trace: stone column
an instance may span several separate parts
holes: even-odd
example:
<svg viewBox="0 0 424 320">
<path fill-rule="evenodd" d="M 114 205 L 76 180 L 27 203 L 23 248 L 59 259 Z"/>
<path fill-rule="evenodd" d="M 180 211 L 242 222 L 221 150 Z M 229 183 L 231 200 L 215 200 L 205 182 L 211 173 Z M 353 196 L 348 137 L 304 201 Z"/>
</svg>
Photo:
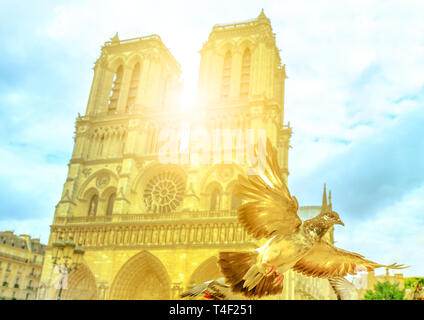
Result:
<svg viewBox="0 0 424 320">
<path fill-rule="evenodd" d="M 80 159 L 84 158 L 86 148 L 86 144 L 89 143 L 88 136 L 89 138 L 88 131 L 88 127 L 84 125 L 79 126 L 77 123 L 76 128 L 76 132 L 74 141 L 75 141 L 72 159 Z"/>
<path fill-rule="evenodd" d="M 204 105 L 207 100 L 207 92 L 208 82 L 207 84 L 208 79 L 208 75 L 210 71 L 210 50 L 209 50 L 204 46 L 202 50 L 200 51 L 201 57 L 201 61 L 199 69 L 198 88 L 198 93 L 197 100 L 200 105 Z"/>
<path fill-rule="evenodd" d="M 178 300 L 180 299 L 180 295 L 183 291 L 183 287 L 181 282 L 173 282 L 171 285 L 171 294 L 170 296 L 171 300 Z"/>
<path fill-rule="evenodd" d="M 216 54 L 214 59 L 211 59 L 211 67 L 208 84 L 208 87 L 204 89 L 209 93 L 207 93 L 207 104 L 211 103 L 213 104 L 219 101 L 221 96 L 222 78 L 224 60 L 225 52 L 221 54 Z M 230 83 L 230 91 L 231 89 L 231 81 Z"/>
<path fill-rule="evenodd" d="M 96 100 L 95 110 L 94 108 L 93 113 L 94 114 L 107 112 L 108 109 L 109 99 L 112 87 L 113 80 L 115 73 L 114 71 L 106 67 L 104 73 L 103 77 L 103 81 L 101 85 L 99 85 L 99 90 L 98 97 Z"/>
<path fill-rule="evenodd" d="M 233 100 L 238 100 L 240 95 L 241 74 L 242 64 L 242 58 L 243 52 L 239 51 L 241 50 L 239 49 L 233 51 L 232 60 L 231 80 L 230 95 L 230 99 Z"/>
<path fill-rule="evenodd" d="M 105 69 L 107 65 L 107 61 L 106 57 L 102 54 L 100 58 L 96 62 L 94 69 L 94 75 L 89 98 L 87 106 L 86 115 L 90 115 L 94 113 L 95 107 L 98 103 L 98 99 L 100 95 L 102 88 L 102 83 L 104 79 Z"/>
<path fill-rule="evenodd" d="M 150 86 L 148 95 L 149 107 L 156 109 L 153 111 L 157 111 L 161 108 L 159 108 L 161 100 L 160 95 L 161 94 L 160 89 L 163 79 L 161 79 L 161 61 L 155 56 L 153 56 L 151 61 L 150 74 L 149 78 Z"/>
<path fill-rule="evenodd" d="M 265 93 L 265 58 L 266 60 L 265 46 L 263 42 L 259 42 L 256 51 L 257 51 L 256 64 L 256 75 L 255 84 L 256 90 L 255 95 L 258 95 L 263 97 Z"/>
<path fill-rule="evenodd" d="M 73 216 L 73 211 L 76 205 L 74 199 L 77 187 L 78 178 L 80 173 L 80 169 L 81 165 L 79 164 L 69 164 L 68 176 L 63 188 L 62 196 L 60 201 L 56 207 L 55 213 L 55 217 L 58 216 Z"/>
<path fill-rule="evenodd" d="M 135 107 L 138 112 L 144 107 L 146 107 L 147 103 L 147 93 L 149 89 L 149 82 L 150 64 L 150 60 L 147 58 L 145 58 L 141 66 L 141 71 L 139 79 L 139 85 L 137 94 L 136 99 Z"/>
<path fill-rule="evenodd" d="M 117 107 L 117 113 L 121 113 L 125 112 L 126 108 L 129 89 L 130 84 L 133 70 L 128 65 L 124 65 L 123 76 L 120 90 L 119 95 Z"/>
</svg>

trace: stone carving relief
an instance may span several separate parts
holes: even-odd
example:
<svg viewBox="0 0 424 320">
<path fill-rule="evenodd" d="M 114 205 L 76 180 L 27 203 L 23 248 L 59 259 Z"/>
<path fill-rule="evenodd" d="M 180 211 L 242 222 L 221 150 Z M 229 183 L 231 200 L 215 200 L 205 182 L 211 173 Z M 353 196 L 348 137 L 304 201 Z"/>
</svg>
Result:
<svg viewBox="0 0 424 320">
<path fill-rule="evenodd" d="M 96 186 L 101 189 L 105 188 L 110 182 L 110 178 L 108 174 L 103 174 L 98 177 L 97 176 L 96 182 Z"/>
<path fill-rule="evenodd" d="M 222 166 L 218 171 L 217 175 L 220 180 L 225 182 L 232 178 L 233 174 L 233 168 L 228 166 Z"/>
<path fill-rule="evenodd" d="M 84 175 L 86 179 L 91 173 L 92 169 L 90 168 L 86 168 L 85 169 L 84 168 L 82 172 Z"/>
</svg>

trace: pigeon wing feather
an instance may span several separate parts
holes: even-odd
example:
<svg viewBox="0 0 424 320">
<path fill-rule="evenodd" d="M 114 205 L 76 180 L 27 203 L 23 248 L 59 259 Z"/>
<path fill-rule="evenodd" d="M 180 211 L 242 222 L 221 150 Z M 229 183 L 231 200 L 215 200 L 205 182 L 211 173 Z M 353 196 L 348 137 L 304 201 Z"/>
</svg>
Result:
<svg viewBox="0 0 424 320">
<path fill-rule="evenodd" d="M 293 266 L 294 270 L 307 276 L 324 278 L 337 277 L 343 277 L 349 274 L 355 275 L 357 267 L 361 266 L 366 268 L 368 272 L 374 270 L 375 268 L 384 267 L 392 269 L 403 269 L 408 267 L 394 263 L 390 265 L 384 265 L 365 259 L 362 255 L 344 250 L 336 247 L 329 243 L 323 240 L 322 241 L 317 242 L 309 252 Z"/>
<path fill-rule="evenodd" d="M 236 196 L 247 201 L 238 208 L 238 219 L 246 231 L 257 240 L 264 238 L 269 239 L 276 235 L 290 234 L 296 232 L 302 222 L 297 213 L 298 207 L 298 203 L 296 198 L 291 196 L 285 181 L 282 176 L 278 162 L 277 153 L 276 149 L 272 146 L 269 140 L 267 141 L 265 165 L 263 171 L 257 171 L 258 174 L 245 176 L 239 175 L 236 189 Z M 255 151 L 258 160 L 258 146 L 256 146 Z"/>
<path fill-rule="evenodd" d="M 346 279 L 342 277 L 336 277 L 334 278 L 330 278 L 328 279 L 330 284 L 339 300 L 359 300 L 359 296 L 358 291 L 353 284 Z"/>
<path fill-rule="evenodd" d="M 198 296 L 207 291 L 211 291 L 212 295 L 217 298 L 221 299 L 225 299 L 226 297 L 224 291 L 228 291 L 230 286 L 224 283 L 225 279 L 221 278 L 218 278 L 220 279 L 207 281 L 198 285 L 187 291 L 181 294 L 181 298 L 187 298 L 185 297 L 194 298 Z"/>
</svg>

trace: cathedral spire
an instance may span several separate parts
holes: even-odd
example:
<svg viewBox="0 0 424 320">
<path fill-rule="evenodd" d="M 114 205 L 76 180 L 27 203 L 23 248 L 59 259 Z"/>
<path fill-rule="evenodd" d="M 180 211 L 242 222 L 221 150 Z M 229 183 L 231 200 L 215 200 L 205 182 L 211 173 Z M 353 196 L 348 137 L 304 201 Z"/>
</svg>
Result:
<svg viewBox="0 0 424 320">
<path fill-rule="evenodd" d="M 327 203 L 327 199 L 326 184 L 324 184 L 324 189 L 323 193 L 322 206 L 321 210 L 322 212 L 326 211 L 326 210 L 328 207 Z"/>
</svg>

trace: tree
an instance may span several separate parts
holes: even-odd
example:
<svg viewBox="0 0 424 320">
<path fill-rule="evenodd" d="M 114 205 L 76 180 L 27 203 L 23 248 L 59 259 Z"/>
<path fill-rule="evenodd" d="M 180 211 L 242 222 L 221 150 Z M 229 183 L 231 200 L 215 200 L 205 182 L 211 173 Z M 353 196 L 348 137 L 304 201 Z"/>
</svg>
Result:
<svg viewBox="0 0 424 320">
<path fill-rule="evenodd" d="M 390 284 L 390 282 L 386 281 L 384 282 L 378 282 L 378 283 L 374 285 L 374 290 L 367 290 L 367 291 L 364 297 L 365 300 L 403 300 L 406 291 L 398 289 L 399 284 Z"/>
<path fill-rule="evenodd" d="M 409 278 L 404 278 L 404 286 L 406 294 L 405 293 L 405 298 L 409 300 L 416 300 L 414 299 L 422 300 L 424 297 L 424 290 L 422 289 L 424 285 L 424 278 L 420 277 L 407 277 Z"/>
<path fill-rule="evenodd" d="M 405 289 L 415 289 L 420 281 L 424 286 L 424 278 L 420 277 L 408 277 L 410 278 L 405 278 Z"/>
</svg>

